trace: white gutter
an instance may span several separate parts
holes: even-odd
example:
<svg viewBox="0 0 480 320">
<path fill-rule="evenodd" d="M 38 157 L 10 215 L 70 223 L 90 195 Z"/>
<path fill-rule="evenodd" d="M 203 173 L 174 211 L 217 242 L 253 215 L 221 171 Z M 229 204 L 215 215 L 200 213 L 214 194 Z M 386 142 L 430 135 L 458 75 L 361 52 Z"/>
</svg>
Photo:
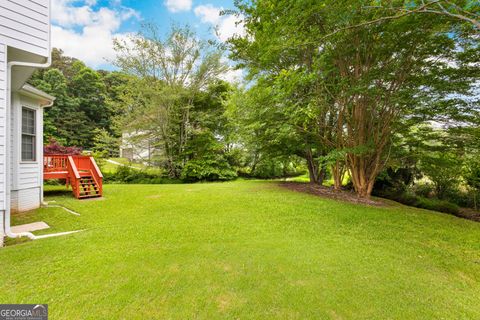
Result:
<svg viewBox="0 0 480 320">
<path fill-rule="evenodd" d="M 24 84 L 20 90 L 19 91 L 22 95 L 36 99 L 42 99 L 42 104 L 41 102 L 40 107 L 45 108 L 53 106 L 54 102 L 56 98 L 32 86 L 28 84 Z"/>
<path fill-rule="evenodd" d="M 46 236 L 38 237 L 29 232 L 19 233 L 13 233 L 11 229 L 11 172 L 11 97 L 12 67 L 19 67 L 48 68 L 51 64 L 51 23 L 50 26 L 48 43 L 47 60 L 45 63 L 30 63 L 19 61 L 12 61 L 7 64 L 7 88 L 6 113 L 6 131 L 5 138 L 6 136 L 5 149 L 5 202 L 4 225 L 4 232 L 7 237 L 14 238 L 27 237 L 33 240 L 43 238 Z M 51 0 L 49 2 L 49 22 L 50 24 L 51 12 Z"/>
</svg>

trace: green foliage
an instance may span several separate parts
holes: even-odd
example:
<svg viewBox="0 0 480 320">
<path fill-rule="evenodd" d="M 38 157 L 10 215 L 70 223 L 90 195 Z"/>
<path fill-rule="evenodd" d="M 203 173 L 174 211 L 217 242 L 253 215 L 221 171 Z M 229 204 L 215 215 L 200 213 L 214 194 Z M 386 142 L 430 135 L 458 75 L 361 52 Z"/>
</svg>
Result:
<svg viewBox="0 0 480 320">
<path fill-rule="evenodd" d="M 219 142 L 209 130 L 204 131 L 197 131 L 192 134 L 192 137 L 187 146 L 186 154 L 189 159 L 183 167 L 181 175 L 181 179 L 189 182 L 200 181 L 225 181 L 234 179 L 238 176 L 236 172 L 229 164 L 223 152 L 223 145 Z"/>
<path fill-rule="evenodd" d="M 168 178 L 164 174 L 160 173 L 153 173 L 146 170 L 135 169 L 126 165 L 124 166 L 118 166 L 116 171 L 113 173 L 104 173 L 104 182 L 108 184 L 114 183 L 125 184 L 162 184 L 179 183 L 180 181 Z"/>
<path fill-rule="evenodd" d="M 462 160 L 453 154 L 443 153 L 439 154 L 435 154 L 425 155 L 421 160 L 421 169 L 428 177 L 432 182 L 435 188 L 436 196 L 441 199 L 445 199 L 449 193 L 454 192 L 460 181 L 462 170 Z"/>
<path fill-rule="evenodd" d="M 451 202 L 445 200 L 441 200 L 433 198 L 429 198 L 418 196 L 413 193 L 407 191 L 400 193 L 394 191 L 390 191 L 382 195 L 392 200 L 394 200 L 406 205 L 424 209 L 430 210 L 457 215 L 459 212 L 459 206 Z"/>
<path fill-rule="evenodd" d="M 86 146 L 91 134 L 92 127 L 87 117 L 84 112 L 80 110 L 79 101 L 68 94 L 68 87 L 67 80 L 59 69 L 50 69 L 42 74 L 42 78 L 35 78 L 31 81 L 36 87 L 56 97 L 56 99 L 52 107 L 45 109 L 44 116 L 44 140 L 49 141 L 51 137 L 65 145 L 75 145 L 81 147 Z"/>
<path fill-rule="evenodd" d="M 412 190 L 416 195 L 427 198 L 432 198 L 434 195 L 435 191 L 433 186 L 429 183 L 422 183 L 420 184 L 416 184 L 416 185 L 412 187 Z"/>
<path fill-rule="evenodd" d="M 95 134 L 93 138 L 93 152 L 97 152 L 102 154 L 104 158 L 108 158 L 117 157 L 119 153 L 119 138 L 112 136 L 107 130 L 102 128 L 103 129 L 96 129 Z"/>
<path fill-rule="evenodd" d="M 63 51 L 54 49 L 52 53 L 53 60 L 51 68 L 36 72 L 30 81 L 36 87 L 56 97 L 54 104 L 51 108 L 45 109 L 44 118 L 44 141 L 53 138 L 65 145 L 74 145 L 88 149 L 94 146 L 93 137 L 100 131 L 107 131 L 109 135 L 114 136 L 114 117 L 118 114 L 117 110 L 119 106 L 109 96 L 116 97 L 118 93 L 118 86 L 125 84 L 118 81 L 114 81 L 108 73 L 101 73 L 89 68 L 82 62 L 73 58 L 63 56 Z M 108 77 L 108 82 L 104 80 L 103 76 Z"/>
<path fill-rule="evenodd" d="M 415 170 L 408 168 L 400 168 L 394 169 L 390 167 L 378 174 L 375 183 L 373 193 L 376 194 L 381 194 L 388 191 L 403 192 L 414 182 Z"/>
<path fill-rule="evenodd" d="M 75 61 L 72 67 L 75 72 L 69 84 L 69 90 L 72 96 L 78 99 L 80 111 L 83 111 L 91 123 L 96 128 L 100 128 L 105 129 L 110 128 L 111 122 L 111 113 L 106 101 L 107 89 L 100 74 L 96 71 L 87 67 L 80 61 Z"/>
<path fill-rule="evenodd" d="M 465 173 L 464 174 L 465 179 L 468 186 L 478 191 L 480 191 L 480 159 L 476 157 L 466 161 Z"/>
<path fill-rule="evenodd" d="M 464 177 L 467 184 L 471 190 L 473 201 L 473 206 L 476 210 L 478 207 L 478 200 L 480 197 L 480 161 L 478 157 L 474 157 L 468 160 L 467 159 L 464 173 Z"/>
<path fill-rule="evenodd" d="M 266 158 L 259 161 L 254 168 L 248 175 L 250 177 L 265 179 L 284 178 L 289 177 L 293 177 L 302 175 L 306 173 L 306 168 L 302 165 L 293 159 L 287 158 Z"/>
<path fill-rule="evenodd" d="M 96 151 L 90 154 L 93 156 L 96 163 L 103 175 L 106 163 L 106 159 L 108 159 L 109 158 L 107 153 L 104 151 Z"/>
<path fill-rule="evenodd" d="M 127 41 L 123 39 L 116 39 L 114 45 L 117 55 L 115 63 L 122 71 L 133 77 L 128 89 L 121 99 L 127 107 L 120 121 L 123 132 L 132 133 L 134 141 L 141 134 L 139 139 L 148 140 L 158 152 L 159 156 L 158 162 L 167 170 L 170 177 L 179 178 L 186 163 L 193 160 L 204 162 L 218 161 L 218 148 L 210 149 L 210 145 L 205 150 L 194 140 L 198 138 L 196 132 L 205 131 L 216 137 L 217 143 L 224 142 L 219 146 L 226 151 L 228 142 L 228 133 L 224 110 L 223 101 L 230 87 L 218 78 L 227 68 L 221 60 L 222 51 L 210 43 L 199 39 L 191 29 L 173 26 L 168 34 L 163 37 L 156 26 L 147 24 L 139 34 L 133 36 Z M 204 155 L 207 149 L 213 151 L 212 155 Z"/>
<path fill-rule="evenodd" d="M 205 181 L 226 181 L 235 179 L 237 175 L 236 171 L 232 169 L 226 160 L 222 158 L 218 158 L 216 159 L 197 159 L 188 161 L 183 168 L 181 176 L 181 179 L 188 182 Z"/>
<path fill-rule="evenodd" d="M 369 196 L 376 177 L 388 162 L 395 134 L 431 120 L 448 124 L 453 119 L 465 126 L 471 126 L 479 107 L 466 97 L 474 95 L 474 85 L 479 75 L 478 66 L 471 61 L 478 61 L 478 47 L 477 30 L 461 19 L 456 19 L 449 13 L 435 15 L 410 13 L 392 17 L 392 8 L 406 8 L 403 1 L 376 1 L 372 6 L 360 1 L 340 1 L 328 0 L 316 1 L 260 0 L 256 1 L 237 1 L 237 13 L 242 15 L 246 34 L 230 39 L 231 57 L 249 71 L 249 76 L 256 81 L 249 91 L 253 97 L 249 100 L 251 120 L 252 136 L 262 136 L 268 149 L 287 155 L 298 154 L 303 149 L 312 176 L 323 163 L 313 163 L 312 159 L 324 159 L 333 151 L 346 150 L 345 159 L 339 159 L 347 165 L 356 191 L 362 196 Z M 437 3 L 432 2 L 427 5 L 437 7 Z"/>
<path fill-rule="evenodd" d="M 417 197 L 416 203 L 413 205 L 416 207 L 431 210 L 457 215 L 459 213 L 459 209 L 458 205 L 452 203 L 444 200 L 431 199 L 419 197 Z"/>
</svg>

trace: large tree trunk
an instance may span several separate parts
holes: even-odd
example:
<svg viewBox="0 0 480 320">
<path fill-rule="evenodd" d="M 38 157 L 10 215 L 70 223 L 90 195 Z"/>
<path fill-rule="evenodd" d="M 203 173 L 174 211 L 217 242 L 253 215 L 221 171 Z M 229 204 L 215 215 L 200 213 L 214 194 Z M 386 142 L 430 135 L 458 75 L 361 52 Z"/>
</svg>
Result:
<svg viewBox="0 0 480 320">
<path fill-rule="evenodd" d="M 381 162 L 381 158 L 379 154 L 375 156 L 349 154 L 347 162 L 352 181 L 354 188 L 357 193 L 359 197 L 366 198 L 370 198 L 374 186 L 375 180 L 378 174 L 382 167 Z M 383 150 L 377 150 L 375 151 L 381 153 Z"/>
<path fill-rule="evenodd" d="M 306 154 L 307 165 L 309 172 L 310 183 L 320 184 L 319 185 L 323 184 L 326 172 L 325 167 L 320 165 L 319 163 L 314 157 L 311 149 L 307 149 Z"/>
<path fill-rule="evenodd" d="M 334 184 L 334 190 L 337 190 L 335 191 L 341 190 L 342 185 L 345 174 L 345 165 L 338 160 L 334 163 L 336 164 L 332 165 L 332 173 Z"/>
</svg>

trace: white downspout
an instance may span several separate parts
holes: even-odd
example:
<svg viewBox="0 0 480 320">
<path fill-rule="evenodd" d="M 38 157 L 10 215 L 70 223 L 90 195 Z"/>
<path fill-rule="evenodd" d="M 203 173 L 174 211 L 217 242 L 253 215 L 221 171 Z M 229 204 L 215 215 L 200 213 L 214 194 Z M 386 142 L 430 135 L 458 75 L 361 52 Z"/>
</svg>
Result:
<svg viewBox="0 0 480 320">
<path fill-rule="evenodd" d="M 11 174 L 11 122 L 11 92 L 12 70 L 13 67 L 23 67 L 48 68 L 51 64 L 51 25 L 49 25 L 50 28 L 48 34 L 48 42 L 47 61 L 44 63 L 30 63 L 18 61 L 12 61 L 7 64 L 7 83 L 6 118 L 6 128 L 5 159 L 5 202 L 4 227 L 5 235 L 11 238 L 17 238 L 25 236 L 33 240 L 40 238 L 28 232 L 22 233 L 13 233 L 11 229 Z M 49 2 L 49 14 L 48 18 L 50 24 L 51 12 L 51 0 Z"/>
</svg>

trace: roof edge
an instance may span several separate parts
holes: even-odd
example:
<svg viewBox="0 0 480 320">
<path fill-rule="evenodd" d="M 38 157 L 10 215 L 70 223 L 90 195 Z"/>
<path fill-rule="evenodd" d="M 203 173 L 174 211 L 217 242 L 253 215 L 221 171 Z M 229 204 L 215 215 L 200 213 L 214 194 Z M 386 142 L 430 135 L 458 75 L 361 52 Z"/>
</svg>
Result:
<svg viewBox="0 0 480 320">
<path fill-rule="evenodd" d="M 54 102 L 56 98 L 28 84 L 24 84 L 20 90 L 18 91 L 21 93 L 30 97 L 35 98 L 43 100 L 42 103 L 44 105 L 48 105 Z"/>
</svg>

